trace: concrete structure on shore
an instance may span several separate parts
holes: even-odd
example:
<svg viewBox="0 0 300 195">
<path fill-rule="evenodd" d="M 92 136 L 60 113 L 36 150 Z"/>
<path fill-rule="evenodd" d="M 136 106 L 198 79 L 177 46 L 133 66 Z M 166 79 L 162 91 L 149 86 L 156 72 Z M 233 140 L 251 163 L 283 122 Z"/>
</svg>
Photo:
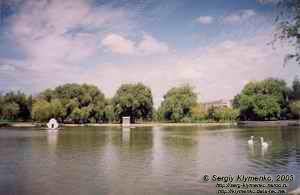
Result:
<svg viewBox="0 0 300 195">
<path fill-rule="evenodd" d="M 125 127 L 126 127 L 130 126 L 130 117 L 128 116 L 124 116 L 126 117 L 122 117 L 122 126 Z"/>
</svg>

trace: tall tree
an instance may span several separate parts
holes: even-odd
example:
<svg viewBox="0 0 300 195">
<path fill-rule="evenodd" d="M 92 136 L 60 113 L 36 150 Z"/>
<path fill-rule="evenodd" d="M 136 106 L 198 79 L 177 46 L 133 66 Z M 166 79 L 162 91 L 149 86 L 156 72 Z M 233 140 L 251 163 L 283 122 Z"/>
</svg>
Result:
<svg viewBox="0 0 300 195">
<path fill-rule="evenodd" d="M 28 104 L 28 100 L 27 96 L 23 93 L 19 91 L 17 92 L 10 92 L 6 93 L 3 97 L 3 103 L 6 104 L 14 103 L 18 105 L 19 108 L 18 111 L 16 118 L 20 119 L 21 120 L 26 120 L 30 118 L 30 105 Z"/>
<path fill-rule="evenodd" d="M 90 122 L 88 121 L 96 122 L 94 121 L 100 122 L 105 120 L 103 115 L 106 102 L 104 95 L 97 87 L 93 85 L 83 84 L 81 85 L 73 83 L 69 83 L 56 87 L 53 91 L 52 89 L 48 89 L 38 95 L 38 99 L 42 99 L 50 103 L 51 111 L 51 116 L 57 118 L 61 118 L 61 120 L 69 119 L 75 122 Z"/>
<path fill-rule="evenodd" d="M 192 114 L 192 108 L 197 105 L 197 94 L 194 92 L 192 87 L 188 85 L 184 85 L 186 86 L 179 87 L 175 87 L 171 89 L 164 95 L 164 99 L 162 102 L 158 112 L 161 112 L 163 115 L 163 119 L 175 122 L 179 122 L 185 120 L 187 120 L 187 118 L 191 118 Z"/>
<path fill-rule="evenodd" d="M 283 80 L 274 79 L 270 78 L 272 79 L 268 79 L 261 81 L 257 81 L 248 83 L 243 89 L 241 93 L 235 97 L 235 107 L 239 108 L 240 112 L 240 118 L 243 120 L 268 120 L 272 118 L 276 118 L 285 117 L 287 113 L 286 112 L 288 105 L 288 88 Z"/>
<path fill-rule="evenodd" d="M 11 103 L 8 103 L 4 105 L 3 104 L 2 111 L 2 115 L 4 119 L 13 120 L 17 119 L 20 109 L 19 105 L 18 104 L 14 102 L 9 102 Z"/>
<path fill-rule="evenodd" d="M 131 118 L 131 122 L 133 123 L 140 119 L 141 120 L 148 120 L 152 118 L 153 108 L 153 101 L 151 89 L 141 83 L 136 83 L 138 84 L 124 84 L 120 86 L 112 100 L 114 109 L 114 111 L 118 120 L 121 121 L 122 116 L 130 116 Z"/>
</svg>

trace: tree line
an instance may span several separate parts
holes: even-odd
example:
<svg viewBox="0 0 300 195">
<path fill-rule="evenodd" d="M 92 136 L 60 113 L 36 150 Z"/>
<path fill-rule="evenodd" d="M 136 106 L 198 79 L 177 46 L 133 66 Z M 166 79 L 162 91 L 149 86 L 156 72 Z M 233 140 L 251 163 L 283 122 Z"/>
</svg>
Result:
<svg viewBox="0 0 300 195">
<path fill-rule="evenodd" d="M 262 81 L 249 82 L 243 89 L 240 94 L 236 95 L 233 101 L 233 107 L 239 109 L 239 120 L 278 120 L 295 119 L 299 119 L 300 115 L 300 82 L 298 78 L 295 78 L 293 82 L 291 87 L 288 87 L 285 81 L 271 78 L 271 79 L 262 80 Z"/>
<path fill-rule="evenodd" d="M 172 122 L 203 122 L 218 121 L 253 120 L 276 120 L 299 119 L 300 115 L 300 81 L 296 77 L 291 87 L 287 86 L 286 82 L 282 80 L 270 78 L 262 81 L 253 81 L 246 84 L 240 93 L 233 98 L 233 107 L 227 107 L 211 106 L 207 108 L 202 104 L 198 102 L 198 98 L 193 88 L 189 85 L 185 85 L 171 88 L 164 96 L 160 105 L 156 110 L 153 106 L 153 100 L 152 93 L 150 88 L 141 83 L 121 85 L 112 98 L 106 98 L 99 88 L 95 85 L 70 83 L 62 85 L 55 88 L 46 90 L 34 97 L 28 96 L 21 92 L 9 92 L 4 94 L 0 94 L 0 119 L 6 121 L 27 121 L 46 122 L 51 118 L 55 118 L 63 123 L 117 123 L 121 122 L 123 116 L 131 116 L 131 123 L 153 121 Z"/>
</svg>

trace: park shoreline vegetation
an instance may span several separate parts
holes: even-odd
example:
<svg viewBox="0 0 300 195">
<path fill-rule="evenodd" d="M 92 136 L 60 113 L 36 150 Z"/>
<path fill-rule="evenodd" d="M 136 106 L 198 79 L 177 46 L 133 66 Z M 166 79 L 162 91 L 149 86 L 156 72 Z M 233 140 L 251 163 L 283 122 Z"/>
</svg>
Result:
<svg viewBox="0 0 300 195">
<path fill-rule="evenodd" d="M 80 84 L 66 84 L 59 86 L 54 89 L 48 89 L 35 96 L 30 95 L 28 96 L 21 92 L 10 92 L 0 95 L 0 116 L 2 126 L 6 124 L 14 126 L 18 126 L 19 122 L 32 122 L 33 125 L 45 124 L 50 118 L 56 118 L 59 122 L 68 126 L 86 124 L 97 126 L 105 125 L 112 126 L 118 126 L 121 122 L 123 116 L 130 116 L 133 124 L 137 126 L 146 126 L 175 125 L 179 124 L 186 125 L 197 125 L 202 126 L 214 124 L 235 124 L 239 121 L 269 121 L 292 120 L 298 120 L 300 116 L 300 82 L 297 77 L 290 88 L 285 81 L 272 78 L 259 81 L 254 81 L 247 83 L 240 93 L 234 97 L 233 103 L 233 107 L 218 107 L 212 106 L 208 108 L 204 108 L 203 104 L 198 102 L 198 98 L 193 88 L 189 85 L 174 87 L 165 94 L 160 106 L 155 110 L 153 103 L 152 93 L 150 88 L 141 83 L 121 85 L 112 98 L 106 98 L 96 85 Z"/>
</svg>

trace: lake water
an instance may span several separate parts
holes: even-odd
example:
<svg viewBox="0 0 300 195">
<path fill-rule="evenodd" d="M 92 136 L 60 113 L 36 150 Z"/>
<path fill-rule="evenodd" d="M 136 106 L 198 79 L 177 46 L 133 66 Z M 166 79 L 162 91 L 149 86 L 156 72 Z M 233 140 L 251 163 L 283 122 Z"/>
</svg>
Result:
<svg viewBox="0 0 300 195">
<path fill-rule="evenodd" d="M 68 194 L 75 195 L 106 195 L 131 195 L 148 194 L 163 195 L 168 194 L 183 195 L 216 194 L 215 183 L 202 181 L 204 174 L 211 175 L 215 174 L 223 176 L 241 174 L 253 175 L 272 174 L 295 174 L 295 181 L 290 184 L 289 190 L 300 186 L 300 128 L 295 127 L 277 128 L 218 128 L 182 127 L 158 127 L 136 128 L 127 131 L 120 128 L 97 127 L 77 127 L 75 128 L 65 128 L 57 133 L 49 133 L 40 129 L 20 128 L 0 129 L 0 194 L 8 195 L 13 194 L 31 195 L 46 194 L 64 195 Z M 253 148 L 249 147 L 247 141 L 252 134 L 257 140 L 262 136 L 270 145 L 267 150 L 262 150 L 259 143 L 255 144 Z"/>
</svg>

